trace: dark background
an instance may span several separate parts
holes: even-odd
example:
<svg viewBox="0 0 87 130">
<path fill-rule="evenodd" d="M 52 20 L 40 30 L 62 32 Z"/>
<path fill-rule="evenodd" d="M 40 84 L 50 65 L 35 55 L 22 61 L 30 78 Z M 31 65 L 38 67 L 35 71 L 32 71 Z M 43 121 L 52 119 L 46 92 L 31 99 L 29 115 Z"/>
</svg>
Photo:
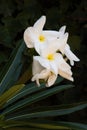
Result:
<svg viewBox="0 0 87 130">
<path fill-rule="evenodd" d="M 75 80 L 73 84 L 75 85 L 75 88 L 59 94 L 51 97 L 44 101 L 45 103 L 53 105 L 61 103 L 71 103 L 75 102 L 86 101 L 87 99 L 87 0 L 0 0 L 0 70 L 2 70 L 3 66 L 7 63 L 10 55 L 13 50 L 16 46 L 19 40 L 23 39 L 23 33 L 25 29 L 29 26 L 32 26 L 36 20 L 40 18 L 42 15 L 46 15 L 47 19 L 46 26 L 45 24 L 45 29 L 58 30 L 61 26 L 66 25 L 67 27 L 66 31 L 70 32 L 69 33 L 69 38 L 68 43 L 71 47 L 71 50 L 80 58 L 80 62 L 76 63 L 74 67 L 72 67 L 73 75 L 73 76 Z M 62 119 L 70 121 L 74 121 L 87 123 L 87 116 L 86 112 L 87 110 L 83 110 L 67 116 L 60 117 Z M 25 66 L 27 66 L 31 59 L 28 58 Z M 31 56 L 30 54 L 26 52 L 25 55 L 26 57 Z M 65 80 L 64 79 L 64 83 L 70 83 L 69 81 Z"/>
</svg>

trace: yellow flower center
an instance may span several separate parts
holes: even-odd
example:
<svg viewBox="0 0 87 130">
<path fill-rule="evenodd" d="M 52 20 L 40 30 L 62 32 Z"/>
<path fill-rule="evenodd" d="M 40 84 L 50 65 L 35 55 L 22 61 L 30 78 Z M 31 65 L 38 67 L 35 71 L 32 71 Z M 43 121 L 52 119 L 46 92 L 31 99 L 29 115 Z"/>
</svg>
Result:
<svg viewBox="0 0 87 130">
<path fill-rule="evenodd" d="M 39 38 L 40 42 L 44 42 L 45 41 L 45 37 L 42 35 L 40 35 Z"/>
<path fill-rule="evenodd" d="M 47 57 L 47 59 L 51 61 L 54 60 L 54 55 L 53 54 L 49 54 Z"/>
</svg>

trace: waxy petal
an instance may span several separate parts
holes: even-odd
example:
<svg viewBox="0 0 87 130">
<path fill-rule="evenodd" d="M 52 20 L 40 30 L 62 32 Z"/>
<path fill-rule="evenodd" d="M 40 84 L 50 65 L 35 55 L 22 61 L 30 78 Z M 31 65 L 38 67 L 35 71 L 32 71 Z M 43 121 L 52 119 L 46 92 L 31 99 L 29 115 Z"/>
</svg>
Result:
<svg viewBox="0 0 87 130">
<path fill-rule="evenodd" d="M 51 73 L 47 81 L 46 86 L 47 87 L 48 87 L 52 86 L 55 82 L 57 78 L 57 75 L 53 74 L 54 73 Z"/>
<path fill-rule="evenodd" d="M 57 31 L 53 31 L 55 30 L 51 31 L 53 30 L 43 30 L 43 33 L 46 37 L 47 35 L 47 37 L 50 41 L 53 40 L 54 40 L 59 37 L 60 33 Z"/>
<path fill-rule="evenodd" d="M 56 56 L 58 61 L 58 74 L 65 78 L 70 80 L 73 81 L 72 74 L 71 67 L 66 63 L 61 54 L 58 53 Z"/>
<path fill-rule="evenodd" d="M 25 43 L 28 48 L 33 48 L 35 43 L 36 41 L 37 43 L 37 39 L 39 35 L 36 29 L 32 27 L 28 27 L 25 31 L 24 34 L 24 39 Z"/>
<path fill-rule="evenodd" d="M 30 35 L 30 31 L 34 28 L 31 27 L 28 27 L 24 32 L 24 37 L 23 35 L 25 43 L 28 48 L 33 48 L 34 46 L 33 41 Z"/>
<path fill-rule="evenodd" d="M 40 56 L 34 56 L 34 60 L 38 61 L 41 65 L 42 66 L 54 73 L 56 76 L 58 73 L 58 63 L 57 62 L 59 61 L 56 61 L 56 57 L 55 56 L 53 61 L 51 61 L 49 60 Z"/>
<path fill-rule="evenodd" d="M 74 80 L 71 74 L 68 73 L 68 71 L 64 71 L 60 69 L 59 70 L 59 75 L 71 81 L 75 81 Z"/>
<path fill-rule="evenodd" d="M 50 69 L 56 76 L 58 73 L 58 63 L 57 65 L 55 60 L 51 62 L 50 63 Z"/>
<path fill-rule="evenodd" d="M 66 26 L 62 26 L 59 30 L 59 31 L 61 34 L 62 36 L 65 32 Z"/>
<path fill-rule="evenodd" d="M 34 56 L 33 58 L 32 71 L 33 76 L 34 75 L 41 72 L 44 68 L 45 67 L 42 67 L 40 63 L 34 59 Z"/>
<path fill-rule="evenodd" d="M 33 27 L 36 28 L 38 32 L 41 32 L 43 29 L 44 25 L 46 21 L 46 16 L 41 16 L 35 23 Z"/>
<path fill-rule="evenodd" d="M 39 72 L 32 77 L 32 81 L 36 81 L 37 85 L 40 86 L 39 80 L 41 79 L 45 79 L 43 80 L 47 79 L 50 74 L 50 71 L 46 69 L 42 69 L 41 72 Z"/>
<path fill-rule="evenodd" d="M 50 66 L 48 60 L 40 56 L 34 56 L 34 59 L 39 62 L 42 66 L 48 69 L 50 69 Z"/>
<path fill-rule="evenodd" d="M 73 67 L 74 63 L 74 61 L 78 61 L 76 62 L 80 61 L 80 59 L 74 55 L 74 54 L 70 49 L 69 45 L 67 43 L 65 49 L 65 54 L 70 61 L 70 63 Z"/>
</svg>

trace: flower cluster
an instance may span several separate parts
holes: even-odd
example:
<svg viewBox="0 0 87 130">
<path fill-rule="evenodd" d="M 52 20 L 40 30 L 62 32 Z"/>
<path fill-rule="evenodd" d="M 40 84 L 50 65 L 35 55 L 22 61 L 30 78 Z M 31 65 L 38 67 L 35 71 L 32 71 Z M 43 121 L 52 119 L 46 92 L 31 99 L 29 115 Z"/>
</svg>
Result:
<svg viewBox="0 0 87 130">
<path fill-rule="evenodd" d="M 46 81 L 46 86 L 48 87 L 53 85 L 56 80 L 58 76 L 59 75 L 69 80 L 73 81 L 72 73 L 71 68 L 71 66 L 65 61 L 70 60 L 70 64 L 73 66 L 74 65 L 74 61 L 79 61 L 79 60 L 73 53 L 70 49 L 69 45 L 67 44 L 68 34 L 69 33 L 65 32 L 66 26 L 62 26 L 59 30 L 60 31 L 44 30 L 43 29 L 44 25 L 46 21 L 46 17 L 44 16 L 43 16 L 38 20 L 37 20 L 33 26 L 26 29 L 24 33 L 24 40 L 28 48 L 35 48 L 36 52 L 40 55 L 38 56 L 33 56 L 33 61 L 32 72 L 33 74 L 32 81 L 36 81 L 37 84 L 40 85 L 39 80 L 42 79 Z M 65 55 L 65 59 L 64 57 Z"/>
</svg>

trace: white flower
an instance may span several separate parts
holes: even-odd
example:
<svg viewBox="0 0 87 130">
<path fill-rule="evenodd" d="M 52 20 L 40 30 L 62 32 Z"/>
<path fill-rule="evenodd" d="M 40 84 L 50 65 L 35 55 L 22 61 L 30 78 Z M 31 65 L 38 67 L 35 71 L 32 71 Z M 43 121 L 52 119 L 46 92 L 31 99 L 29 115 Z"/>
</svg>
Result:
<svg viewBox="0 0 87 130">
<path fill-rule="evenodd" d="M 33 26 L 34 27 L 29 27 L 25 30 L 24 35 L 24 40 L 28 48 L 33 48 L 33 46 L 38 53 L 39 54 L 40 54 L 42 49 L 44 49 L 44 47 L 46 44 L 50 44 L 51 46 L 50 42 L 52 43 L 53 41 L 54 47 L 55 45 L 57 49 L 55 50 L 61 50 L 63 52 L 68 36 L 68 33 L 65 33 L 64 35 L 64 31 L 66 27 L 67 26 L 63 26 L 59 31 L 60 32 L 56 31 L 54 31 L 48 30 L 50 31 L 44 30 L 43 29 L 44 25 L 46 21 L 46 17 L 44 16 L 43 16 L 38 20 L 37 20 Z M 55 44 L 55 42 L 56 40 L 58 44 Z"/>
<path fill-rule="evenodd" d="M 42 17 L 38 19 L 32 27 L 29 27 L 25 30 L 24 35 L 24 40 L 28 48 L 35 48 L 35 49 L 39 55 L 40 56 L 33 56 L 33 65 L 32 70 L 33 74 L 32 81 L 36 81 L 37 85 L 40 86 L 39 80 L 42 79 L 46 81 L 46 86 L 48 87 L 52 86 L 55 82 L 57 78 L 58 74 L 59 75 L 69 80 L 73 81 L 72 73 L 71 68 L 68 64 L 63 57 L 64 54 L 70 61 L 70 64 L 73 65 L 74 65 L 74 61 L 79 61 L 79 60 L 73 53 L 70 49 L 69 45 L 67 43 L 69 33 L 65 32 L 66 26 L 62 26 L 59 30 L 60 31 L 44 30 L 43 31 L 44 24 L 45 26 L 46 18 L 47 17 L 43 16 Z"/>
<path fill-rule="evenodd" d="M 63 77 L 69 80 L 73 81 L 71 69 L 71 67 L 66 63 L 61 54 L 59 54 L 58 61 L 58 70 L 56 74 L 50 69 L 52 68 L 48 69 L 45 64 L 45 68 L 44 65 L 45 63 L 43 62 L 46 62 L 47 65 L 47 61 L 42 62 L 41 57 L 38 57 L 38 59 L 35 57 L 33 57 L 33 67 L 32 65 L 33 74 L 32 81 L 36 81 L 37 85 L 40 86 L 39 80 L 42 79 L 43 79 L 47 82 L 46 85 L 48 87 L 52 86 L 55 82 L 57 78 L 58 74 Z M 54 67 L 56 67 L 55 65 Z"/>
<path fill-rule="evenodd" d="M 57 45 L 56 47 L 57 43 L 56 44 L 57 40 L 53 40 L 52 44 L 51 42 L 45 45 L 44 47 L 45 48 L 41 50 L 41 52 L 40 56 L 35 56 L 33 57 L 33 61 L 37 61 L 36 65 L 32 65 L 34 66 L 32 67 L 37 69 L 37 75 L 35 74 L 34 73 L 35 77 L 34 76 L 35 80 L 37 76 L 38 77 L 37 79 L 44 76 L 45 77 L 47 77 L 50 73 L 51 72 L 52 77 L 56 77 L 54 79 L 58 76 L 58 74 L 65 78 L 70 80 L 73 81 L 72 75 L 71 68 L 66 62 L 63 58 L 63 57 L 60 53 L 56 53 L 57 49 Z M 41 66 L 46 69 L 44 71 L 39 71 L 41 72 L 39 74 L 38 67 L 39 69 L 40 70 L 42 70 L 41 69 L 40 65 Z M 38 64 L 39 62 L 39 66 Z M 35 72 L 35 69 L 34 70 Z"/>
<path fill-rule="evenodd" d="M 50 44 L 50 46 L 55 46 L 52 48 L 56 48 L 55 51 L 59 51 L 63 54 L 65 54 L 70 61 L 70 64 L 73 65 L 74 65 L 74 61 L 79 61 L 79 60 L 73 53 L 70 49 L 69 45 L 67 44 L 68 34 L 67 32 L 65 33 L 66 26 L 62 26 L 59 30 L 60 31 L 54 31 L 48 30 L 50 31 L 43 30 L 44 25 L 46 21 L 46 17 L 45 16 L 41 16 L 43 17 L 39 18 L 39 20 L 37 20 L 33 26 L 34 27 L 29 27 L 25 30 L 24 35 L 24 40 L 28 48 L 33 48 L 33 46 L 38 53 L 39 54 L 41 55 L 42 51 L 43 50 L 47 47 L 44 47 L 48 44 Z"/>
<path fill-rule="evenodd" d="M 34 59 L 40 63 L 43 67 L 51 71 L 56 75 L 58 74 L 58 54 L 57 53 L 55 54 L 50 54 L 46 57 L 36 56 L 34 56 Z"/>
<path fill-rule="evenodd" d="M 57 76 L 51 72 L 49 71 L 51 70 L 48 70 L 41 66 L 39 62 L 35 60 L 33 60 L 33 67 L 32 65 L 33 74 L 32 81 L 36 81 L 37 85 L 40 86 L 39 80 L 42 79 L 46 81 L 47 82 L 46 85 L 48 87 L 52 86 L 55 82 L 57 78 Z"/>
<path fill-rule="evenodd" d="M 46 40 L 44 34 L 43 33 L 43 29 L 46 19 L 46 18 L 47 17 L 43 16 L 38 20 L 37 20 L 33 26 L 34 27 L 29 27 L 25 30 L 24 35 L 24 40 L 28 48 L 32 48 L 36 46 L 36 51 L 39 52 L 39 50 L 38 50 L 40 45 L 44 45 L 43 44 L 45 41 Z M 37 43 L 37 47 L 36 45 Z"/>
<path fill-rule="evenodd" d="M 24 35 L 24 40 L 28 48 L 33 48 L 33 46 L 38 53 L 39 55 L 41 51 L 42 48 L 43 50 L 45 43 L 46 45 L 48 40 L 47 37 L 44 32 L 43 29 L 44 25 L 46 21 L 46 17 L 44 16 L 43 16 L 38 20 L 37 20 L 33 26 L 34 27 L 29 27 L 25 30 Z M 49 34 L 48 32 L 47 34 Z"/>
<path fill-rule="evenodd" d="M 66 62 L 63 58 L 61 54 L 59 53 L 54 54 L 56 55 L 48 55 L 47 59 L 40 56 L 34 56 L 34 60 L 38 61 L 41 65 L 42 66 L 47 69 L 49 70 L 56 75 L 58 74 L 65 78 L 66 78 L 72 81 L 73 79 L 71 77 L 72 75 L 71 68 Z M 69 77 L 64 76 L 66 73 L 68 76 Z"/>
</svg>

